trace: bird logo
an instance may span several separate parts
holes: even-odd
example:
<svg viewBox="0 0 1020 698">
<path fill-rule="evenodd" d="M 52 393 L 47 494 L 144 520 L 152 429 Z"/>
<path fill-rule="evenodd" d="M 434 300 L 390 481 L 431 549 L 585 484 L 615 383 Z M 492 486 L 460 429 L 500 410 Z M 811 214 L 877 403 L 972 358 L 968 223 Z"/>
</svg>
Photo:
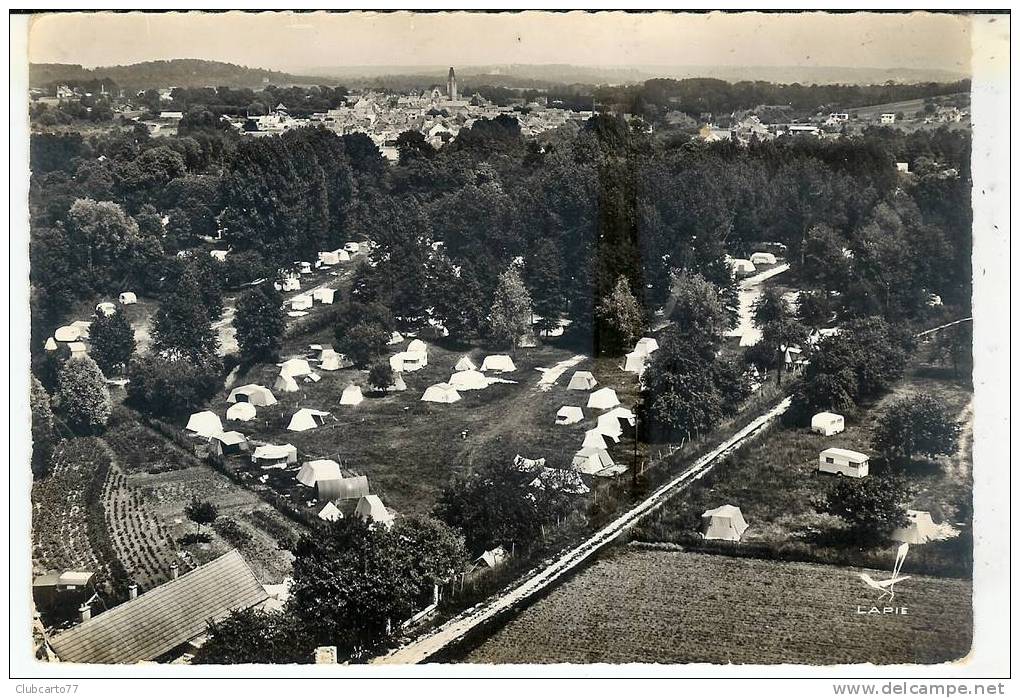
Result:
<svg viewBox="0 0 1020 698">
<path fill-rule="evenodd" d="M 876 580 L 866 573 L 860 573 L 860 577 L 867 586 L 881 592 L 878 599 L 880 601 L 887 597 L 891 603 L 895 596 L 894 586 L 898 583 L 910 579 L 910 576 L 900 576 L 900 571 L 910 546 L 906 543 L 902 543 L 898 548 L 892 575 L 889 579 L 880 580 Z"/>
</svg>

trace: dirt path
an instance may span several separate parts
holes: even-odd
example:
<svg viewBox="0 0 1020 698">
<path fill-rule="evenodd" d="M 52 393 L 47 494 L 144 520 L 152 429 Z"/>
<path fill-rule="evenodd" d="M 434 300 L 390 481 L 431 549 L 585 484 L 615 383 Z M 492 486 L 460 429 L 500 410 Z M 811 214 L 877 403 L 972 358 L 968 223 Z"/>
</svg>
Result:
<svg viewBox="0 0 1020 698">
<path fill-rule="evenodd" d="M 589 357 L 582 355 L 576 355 L 568 359 L 562 361 L 550 368 L 537 368 L 537 370 L 543 373 L 538 382 L 537 386 L 541 391 L 549 391 L 559 378 L 566 370 L 575 366 Z"/>
<path fill-rule="evenodd" d="M 533 570 L 511 587 L 467 610 L 436 629 L 373 661 L 378 664 L 415 664 L 425 661 L 451 643 L 463 638 L 467 633 L 515 607 L 549 586 L 620 536 L 624 532 L 692 482 L 707 474 L 722 457 L 742 442 L 757 433 L 769 422 L 782 414 L 789 408 L 791 398 L 787 397 L 775 406 L 696 461 L 681 474 L 657 489 L 646 499 L 600 530 L 582 543 L 539 568 Z"/>
</svg>

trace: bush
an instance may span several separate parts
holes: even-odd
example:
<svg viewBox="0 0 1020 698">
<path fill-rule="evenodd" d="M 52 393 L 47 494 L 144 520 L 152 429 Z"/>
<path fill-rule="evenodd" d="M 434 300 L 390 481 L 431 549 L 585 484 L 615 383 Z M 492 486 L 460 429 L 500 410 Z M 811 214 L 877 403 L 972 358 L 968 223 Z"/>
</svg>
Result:
<svg viewBox="0 0 1020 698">
<path fill-rule="evenodd" d="M 862 479 L 840 478 L 830 487 L 819 511 L 840 517 L 849 525 L 853 533 L 864 543 L 883 542 L 893 530 L 908 523 L 905 511 L 911 497 L 911 492 L 905 480 L 898 476 L 881 477 L 872 476 Z"/>
<path fill-rule="evenodd" d="M 896 400 L 878 419 L 873 438 L 873 446 L 893 461 L 909 462 L 915 454 L 922 454 L 931 458 L 941 455 L 950 455 L 956 452 L 958 445 L 960 426 L 946 407 L 931 394 L 923 393 Z"/>
<path fill-rule="evenodd" d="M 93 433 L 102 429 L 108 421 L 112 408 L 109 391 L 105 383 L 105 379 L 96 362 L 87 356 L 69 359 L 60 370 L 58 377 L 58 389 L 57 394 L 61 409 L 71 426 L 77 431 L 84 434 Z"/>
<path fill-rule="evenodd" d="M 128 373 L 130 381 L 127 386 L 128 399 L 131 404 L 148 415 L 167 417 L 176 417 L 187 413 L 213 395 L 220 387 L 221 381 L 218 361 L 204 364 L 196 364 L 184 358 L 170 359 L 154 354 L 132 360 Z"/>
</svg>

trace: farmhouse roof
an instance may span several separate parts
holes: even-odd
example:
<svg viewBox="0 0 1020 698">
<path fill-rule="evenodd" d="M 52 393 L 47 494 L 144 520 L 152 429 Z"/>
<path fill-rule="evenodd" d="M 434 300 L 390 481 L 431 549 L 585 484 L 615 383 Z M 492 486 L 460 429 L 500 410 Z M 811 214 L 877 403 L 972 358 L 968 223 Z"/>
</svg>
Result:
<svg viewBox="0 0 1020 698">
<path fill-rule="evenodd" d="M 266 600 L 268 595 L 240 554 L 235 549 L 213 561 L 51 638 L 51 646 L 62 661 L 80 663 L 130 664 L 154 659 L 206 631 L 210 621 L 220 620 L 233 611 L 252 607 Z"/>
</svg>

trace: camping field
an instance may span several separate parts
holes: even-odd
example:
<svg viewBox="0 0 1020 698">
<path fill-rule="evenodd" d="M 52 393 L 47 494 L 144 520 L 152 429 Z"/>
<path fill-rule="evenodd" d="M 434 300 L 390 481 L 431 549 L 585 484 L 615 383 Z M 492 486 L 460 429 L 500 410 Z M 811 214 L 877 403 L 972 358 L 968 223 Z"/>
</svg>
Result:
<svg viewBox="0 0 1020 698">
<path fill-rule="evenodd" d="M 299 449 L 299 462 L 319 458 L 336 459 L 343 467 L 368 476 L 372 492 L 381 496 L 387 506 L 402 514 L 429 512 L 443 488 L 456 473 L 497 461 L 511 461 L 518 453 L 528 458 L 546 458 L 549 466 L 567 467 L 599 412 L 585 408 L 588 392 L 566 390 L 566 385 L 575 370 L 593 370 L 602 385 L 614 386 L 623 405 L 632 405 L 638 386 L 634 375 L 622 372 L 615 364 L 581 357 L 547 391 L 538 385 L 543 374 L 537 368 L 549 368 L 575 357 L 572 351 L 549 345 L 518 350 L 515 361 L 518 370 L 500 376 L 506 380 L 479 391 L 461 391 L 461 401 L 451 404 L 426 403 L 420 399 L 428 385 L 448 380 L 459 357 L 467 355 L 479 366 L 487 352 L 477 348 L 452 348 L 429 342 L 429 365 L 418 371 L 404 374 L 407 391 L 372 394 L 367 385 L 367 372 L 351 368 L 322 373 L 319 383 L 298 381 L 298 393 L 274 392 L 279 402 L 276 406 L 258 408 L 258 416 L 251 422 L 224 422 L 224 429 L 237 429 L 258 442 L 291 443 Z M 312 493 L 293 481 L 297 465 L 285 471 L 271 471 L 269 484 L 298 505 Z M 325 425 L 305 432 L 287 431 L 291 415 L 302 406 L 331 412 Z M 234 384 L 259 383 L 271 388 L 280 369 L 272 364 L 258 366 L 234 379 Z M 582 406 L 586 420 L 570 426 L 554 425 L 555 414 L 562 405 Z M 341 391 L 351 383 L 361 385 L 366 399 L 358 406 L 339 406 Z M 312 335 L 288 343 L 289 356 L 315 342 L 329 343 L 329 329 Z M 254 478 L 264 475 L 262 470 L 245 465 L 246 457 L 232 457 L 229 462 Z M 630 458 L 634 441 L 625 440 L 610 449 L 615 457 Z M 226 389 L 208 408 L 222 417 L 228 406 Z M 404 347 L 393 346 L 391 354 Z"/>
<path fill-rule="evenodd" d="M 969 582 L 916 576 L 897 585 L 894 607 L 906 607 L 906 615 L 859 614 L 876 604 L 875 593 L 858 578 L 859 569 L 797 563 L 787 563 L 631 547 L 599 560 L 469 649 L 459 661 L 474 663 L 685 663 L 822 664 L 845 663 L 941 663 L 966 656 L 971 644 L 971 587 Z M 876 579 L 890 576 L 889 570 L 869 572 Z M 910 574 L 909 555 L 903 573 Z"/>
</svg>

